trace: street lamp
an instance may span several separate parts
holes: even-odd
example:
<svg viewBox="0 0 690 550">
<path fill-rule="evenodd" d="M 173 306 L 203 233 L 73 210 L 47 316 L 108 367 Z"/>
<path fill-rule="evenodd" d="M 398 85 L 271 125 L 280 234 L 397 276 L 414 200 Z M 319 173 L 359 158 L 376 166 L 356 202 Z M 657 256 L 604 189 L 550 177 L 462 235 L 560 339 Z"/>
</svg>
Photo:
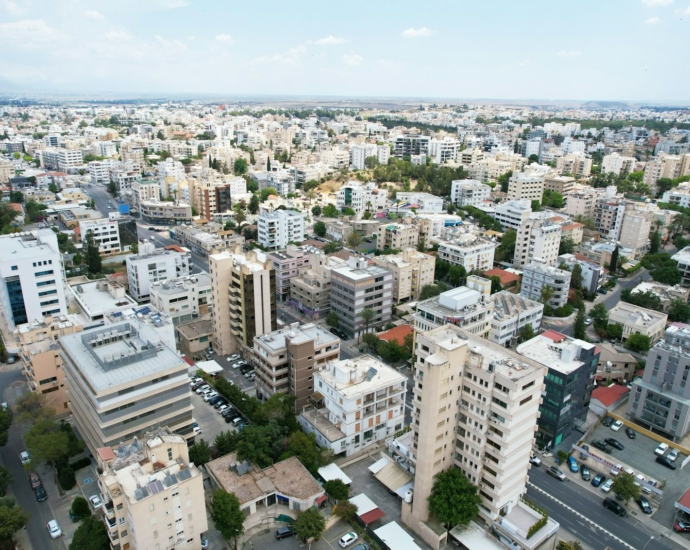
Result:
<svg viewBox="0 0 690 550">
<path fill-rule="evenodd" d="M 652 535 L 648 541 L 643 548 L 643 550 L 645 550 L 648 544 L 653 540 L 654 540 L 655 537 Z"/>
</svg>

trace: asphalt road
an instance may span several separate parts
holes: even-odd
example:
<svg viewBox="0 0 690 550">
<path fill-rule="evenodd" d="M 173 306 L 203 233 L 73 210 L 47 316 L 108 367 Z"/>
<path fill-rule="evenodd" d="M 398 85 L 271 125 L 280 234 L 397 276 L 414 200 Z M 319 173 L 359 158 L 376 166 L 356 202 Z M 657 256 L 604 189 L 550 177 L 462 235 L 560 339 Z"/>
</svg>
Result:
<svg viewBox="0 0 690 550">
<path fill-rule="evenodd" d="M 602 506 L 604 496 L 599 497 L 568 481 L 562 482 L 546 474 L 545 465 L 530 470 L 530 483 L 528 487 L 527 496 L 548 510 L 551 517 L 557 521 L 568 531 L 594 550 L 602 550 L 607 547 L 618 550 L 684 550 L 682 546 L 637 521 L 631 514 L 622 519 Z M 548 492 L 549 497 L 537 489 Z"/>
</svg>

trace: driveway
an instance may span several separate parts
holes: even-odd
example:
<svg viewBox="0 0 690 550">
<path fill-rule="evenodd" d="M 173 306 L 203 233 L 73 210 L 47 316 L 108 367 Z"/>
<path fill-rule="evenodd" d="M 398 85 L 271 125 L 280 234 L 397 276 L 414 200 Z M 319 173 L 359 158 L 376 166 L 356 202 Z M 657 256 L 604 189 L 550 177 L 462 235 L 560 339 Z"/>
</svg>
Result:
<svg viewBox="0 0 690 550">
<path fill-rule="evenodd" d="M 235 428 L 230 423 L 226 423 L 224 417 L 218 413 L 216 408 L 204 401 L 202 397 L 193 392 L 191 398 L 194 409 L 193 414 L 194 420 L 198 423 L 202 433 L 194 438 L 198 440 L 202 438 L 212 445 L 216 437 L 220 432 L 231 431 L 235 431 Z"/>
</svg>

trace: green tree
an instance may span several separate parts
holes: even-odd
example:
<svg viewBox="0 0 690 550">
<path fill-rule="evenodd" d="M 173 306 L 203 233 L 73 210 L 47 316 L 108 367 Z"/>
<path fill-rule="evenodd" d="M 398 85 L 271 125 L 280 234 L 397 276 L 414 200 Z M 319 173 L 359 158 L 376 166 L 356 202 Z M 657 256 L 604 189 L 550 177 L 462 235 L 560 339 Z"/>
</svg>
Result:
<svg viewBox="0 0 690 550">
<path fill-rule="evenodd" d="M 633 475 L 626 472 L 620 472 L 614 479 L 612 488 L 612 492 L 622 497 L 626 503 L 631 499 L 636 499 L 640 493 L 640 487 L 637 483 Z"/>
<path fill-rule="evenodd" d="M 586 327 L 585 323 L 586 313 L 584 307 L 580 307 L 577 314 L 574 325 L 574 329 L 573 334 L 575 338 L 579 339 L 584 340 L 586 336 Z"/>
<path fill-rule="evenodd" d="M 593 321 L 594 328 L 598 330 L 605 330 L 608 323 L 608 312 L 605 304 L 603 303 L 596 304 L 590 311 L 589 314 Z"/>
<path fill-rule="evenodd" d="M 539 302 L 545 305 L 548 305 L 554 293 L 554 289 L 549 285 L 544 285 L 541 290 Z"/>
<path fill-rule="evenodd" d="M 661 236 L 658 230 L 658 228 L 652 235 L 650 239 L 650 245 L 649 254 L 655 254 L 659 252 L 661 245 Z"/>
<path fill-rule="evenodd" d="M 73 468 L 68 465 L 58 468 L 57 475 L 59 484 L 62 489 L 66 491 L 71 490 L 76 484 L 76 477 Z"/>
<path fill-rule="evenodd" d="M 614 323 L 613 324 L 609 323 L 605 330 L 609 338 L 617 340 L 621 340 L 623 333 L 623 329 L 622 325 Z"/>
<path fill-rule="evenodd" d="M 238 158 L 234 161 L 233 170 L 236 175 L 242 175 L 246 173 L 248 165 L 246 159 L 242 158 Z"/>
<path fill-rule="evenodd" d="M 379 165 L 378 158 L 375 156 L 368 156 L 370 157 L 366 157 L 364 163 L 366 168 L 371 169 L 372 169 Z"/>
<path fill-rule="evenodd" d="M 615 274 L 617 270 L 618 264 L 619 252 L 619 248 L 617 244 L 614 250 L 611 255 L 610 264 L 610 273 Z"/>
<path fill-rule="evenodd" d="M 566 254 L 572 254 L 575 250 L 575 244 L 571 237 L 565 237 L 561 239 L 559 247 L 559 255 Z"/>
<path fill-rule="evenodd" d="M 531 203 L 531 210 L 534 212 L 539 212 L 541 209 L 541 203 L 537 200 L 532 200 Z"/>
<path fill-rule="evenodd" d="M 5 446 L 8 440 L 9 432 L 10 427 L 12 422 L 12 413 L 10 409 L 6 410 L 0 408 L 0 447 Z M 4 354 L 4 346 L 0 344 L 0 355 Z"/>
<path fill-rule="evenodd" d="M 314 216 L 319 216 L 323 213 L 322 212 L 321 206 L 317 205 L 313 206 L 315 207 L 312 207 L 311 211 Z"/>
<path fill-rule="evenodd" d="M 55 183 L 50 183 L 48 187 L 48 190 L 53 193 L 57 193 L 58 191 L 58 189 Z"/>
<path fill-rule="evenodd" d="M 260 206 L 259 197 L 255 194 L 253 194 L 250 200 L 248 207 L 249 212 L 252 214 L 257 214 L 259 210 L 259 204 Z"/>
<path fill-rule="evenodd" d="M 519 336 L 521 341 L 524 342 L 530 340 L 535 336 L 533 328 L 531 323 L 526 323 L 520 331 Z"/>
<path fill-rule="evenodd" d="M 24 201 L 24 196 L 22 192 L 17 190 L 18 191 L 10 191 L 10 202 L 13 203 L 23 203 Z"/>
<path fill-rule="evenodd" d="M 315 439 L 314 434 L 306 434 L 298 429 L 290 436 L 288 444 L 287 450 L 279 459 L 284 460 L 293 456 L 297 457 L 304 467 L 315 477 L 318 472 L 318 468 L 322 466 L 321 453 Z"/>
<path fill-rule="evenodd" d="M 332 204 L 327 204 L 323 209 L 323 215 L 324 217 L 335 218 L 339 216 L 339 213 L 337 208 Z"/>
<path fill-rule="evenodd" d="M 91 515 L 90 507 L 88 501 L 84 497 L 78 496 L 73 500 L 71 508 L 72 513 L 76 517 L 78 521 L 85 519 Z"/>
<path fill-rule="evenodd" d="M 221 431 L 214 440 L 214 445 L 219 456 L 223 456 L 235 451 L 237 447 L 238 432 L 232 432 L 228 431 L 224 432 Z"/>
<path fill-rule="evenodd" d="M 337 241 L 328 241 L 323 248 L 323 252 L 326 254 L 330 254 L 336 252 L 338 252 L 342 248 L 341 244 Z"/>
<path fill-rule="evenodd" d="M 241 210 L 237 210 L 233 215 L 236 222 L 239 225 L 246 221 L 246 217 L 245 213 Z"/>
<path fill-rule="evenodd" d="M 55 414 L 54 409 L 45 407 L 45 395 L 35 392 L 28 392 L 21 395 L 17 400 L 15 406 L 15 411 L 16 417 L 19 422 L 29 422 L 33 423 L 41 420 L 53 418 Z"/>
<path fill-rule="evenodd" d="M 325 528 L 325 519 L 316 508 L 311 508 L 298 515 L 297 519 L 293 522 L 292 526 L 295 533 L 302 543 L 306 543 L 319 540 Z"/>
<path fill-rule="evenodd" d="M 0 466 L 0 497 L 4 497 L 9 486 L 13 480 L 12 476 L 6 468 Z"/>
<path fill-rule="evenodd" d="M 416 246 L 417 251 L 422 252 L 426 252 L 427 249 L 425 239 L 423 236 L 420 236 L 418 240 L 417 247 Z"/>
<path fill-rule="evenodd" d="M 512 262 L 514 253 L 517 235 L 516 231 L 512 229 L 508 229 L 504 234 L 498 246 L 495 251 L 495 262 Z"/>
<path fill-rule="evenodd" d="M 539 162 L 539 158 L 537 154 L 533 154 L 529 156 L 528 160 L 528 164 L 537 163 Z"/>
<path fill-rule="evenodd" d="M 500 277 L 496 276 L 490 276 L 489 279 L 491 282 L 491 288 L 490 292 L 492 295 L 503 290 Z"/>
<path fill-rule="evenodd" d="M 88 516 L 82 523 L 76 531 L 69 546 L 69 550 L 101 550 L 110 547 L 110 540 L 103 520 L 95 516 Z"/>
<path fill-rule="evenodd" d="M 435 285 L 425 285 L 422 289 L 420 295 L 420 300 L 424 300 L 438 296 L 441 292 L 440 286 Z"/>
<path fill-rule="evenodd" d="M 645 352 L 649 351 L 651 344 L 651 340 L 649 336 L 638 333 L 635 333 L 628 338 L 625 344 L 626 347 L 632 351 Z"/>
<path fill-rule="evenodd" d="M 189 460 L 196 465 L 203 465 L 211 460 L 211 450 L 209 445 L 202 437 L 192 445 L 189 449 Z"/>
<path fill-rule="evenodd" d="M 352 231 L 348 236 L 347 239 L 347 243 L 350 248 L 356 249 L 362 242 L 362 238 L 360 234 L 356 231 Z"/>
<path fill-rule="evenodd" d="M 114 181 L 110 181 L 107 188 L 108 193 L 112 195 L 113 197 L 117 196 L 117 189 L 116 185 Z"/>
<path fill-rule="evenodd" d="M 572 271 L 571 277 L 570 288 L 577 290 L 582 289 L 583 283 L 583 278 L 581 265 L 578 263 L 576 263 Z"/>
<path fill-rule="evenodd" d="M 644 308 L 659 311 L 663 309 L 661 299 L 658 295 L 651 291 L 639 292 L 632 292 L 632 289 L 625 289 L 621 291 L 621 300 Z"/>
<path fill-rule="evenodd" d="M 326 324 L 331 327 L 335 327 L 338 325 L 339 319 L 337 314 L 335 311 L 331 311 L 327 314 L 326 319 Z"/>
<path fill-rule="evenodd" d="M 449 279 L 452 285 L 456 287 L 463 285 L 466 281 L 467 277 L 467 273 L 465 268 L 461 265 L 452 265 L 449 270 Z"/>
<path fill-rule="evenodd" d="M 671 301 L 668 312 L 668 316 L 670 321 L 675 322 L 679 322 L 686 323 L 690 318 L 690 306 L 684 301 L 674 297 Z"/>
<path fill-rule="evenodd" d="M 346 499 L 339 502 L 334 508 L 334 513 L 344 521 L 350 523 L 355 520 L 356 515 L 358 510 L 357 506 Z"/>
<path fill-rule="evenodd" d="M 443 523 L 448 531 L 457 525 L 466 526 L 478 514 L 480 501 L 477 487 L 470 483 L 459 468 L 451 467 L 450 469 L 437 474 L 431 494 L 428 498 L 430 511 Z"/>
<path fill-rule="evenodd" d="M 559 541 L 556 547 L 556 550 L 583 550 L 582 544 L 578 541 Z"/>
<path fill-rule="evenodd" d="M 371 322 L 375 316 L 374 310 L 368 307 L 366 307 L 361 311 L 360 315 L 365 324 L 365 328 L 364 331 L 365 333 L 369 332 L 369 326 Z M 358 344 L 361 336 L 361 330 L 358 339 Z"/>
<path fill-rule="evenodd" d="M 102 272 L 102 262 L 99 250 L 99 245 L 95 240 L 93 231 L 89 230 L 86 234 L 85 239 L 85 255 L 89 273 L 95 275 Z"/>
<path fill-rule="evenodd" d="M 32 461 L 36 462 L 47 461 L 52 467 L 61 458 L 67 456 L 69 448 L 69 436 L 52 420 L 39 420 L 29 429 L 24 438 L 26 446 L 32 456 Z"/>
<path fill-rule="evenodd" d="M 341 501 L 349 499 L 349 487 L 341 479 L 337 479 L 327 481 L 324 485 L 324 489 L 330 498 L 336 501 Z"/>
<path fill-rule="evenodd" d="M 512 177 L 512 171 L 509 171 L 504 174 L 498 177 L 497 180 L 498 182 L 501 186 L 501 190 L 504 194 L 508 192 L 510 178 Z"/>
<path fill-rule="evenodd" d="M 4 497 L 0 506 L 0 546 L 4 549 L 14 548 L 14 534 L 27 525 L 31 514 L 25 513 L 22 508 L 18 506 L 13 498 L 9 497 Z"/>
<path fill-rule="evenodd" d="M 229 493 L 223 490 L 214 491 L 210 506 L 211 515 L 216 529 L 220 532 L 224 539 L 230 542 L 235 550 L 237 550 L 237 546 L 238 538 L 244 533 L 244 526 L 245 516 L 240 507 L 240 503 L 237 497 L 234 493 Z"/>
</svg>

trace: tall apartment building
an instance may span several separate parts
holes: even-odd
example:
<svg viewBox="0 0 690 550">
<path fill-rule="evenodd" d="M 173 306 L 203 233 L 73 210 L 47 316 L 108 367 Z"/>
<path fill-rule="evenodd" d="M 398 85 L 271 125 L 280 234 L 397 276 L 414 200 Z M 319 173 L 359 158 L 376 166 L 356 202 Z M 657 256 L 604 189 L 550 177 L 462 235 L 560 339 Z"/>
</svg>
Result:
<svg viewBox="0 0 690 550">
<path fill-rule="evenodd" d="M 373 214 L 384 210 L 387 207 L 388 191 L 384 189 L 378 189 L 375 183 L 371 182 L 363 185 L 356 181 L 351 181 L 339 189 L 336 196 L 336 206 L 341 210 L 347 207 L 353 209 L 359 217 L 364 211 L 369 211 Z"/>
<path fill-rule="evenodd" d="M 144 434 L 142 439 L 127 445 L 105 447 L 98 450 L 97 458 L 99 470 L 98 487 L 103 499 L 102 516 L 111 544 L 111 548 L 138 550 L 159 550 L 167 548 L 183 548 L 191 550 L 201 550 L 201 534 L 208 530 L 208 525 L 202 472 L 189 460 L 187 443 L 183 437 L 171 433 L 167 430 L 156 430 Z"/>
<path fill-rule="evenodd" d="M 662 152 L 656 157 L 646 163 L 644 172 L 643 181 L 653 190 L 655 190 L 657 182 L 660 178 L 666 178 L 675 179 L 681 175 L 682 161 L 680 156 L 666 154 Z"/>
<path fill-rule="evenodd" d="M 583 156 L 578 154 L 567 154 L 556 159 L 556 168 L 559 173 L 564 175 L 568 174 L 572 176 L 589 177 L 591 173 L 592 163 L 592 159 Z"/>
<path fill-rule="evenodd" d="M 473 270 L 485 271 L 493 268 L 494 252 L 497 245 L 495 242 L 479 237 L 472 233 L 468 233 L 450 241 L 439 242 L 438 257 L 454 265 L 463 265 L 468 273 Z"/>
<path fill-rule="evenodd" d="M 372 262 L 393 273 L 393 299 L 396 304 L 418 300 L 422 288 L 427 285 L 433 285 L 434 281 L 435 263 L 434 257 L 411 248 L 406 248 L 398 255 L 384 255 L 372 258 Z"/>
<path fill-rule="evenodd" d="M 597 229 L 607 240 L 618 241 L 619 239 L 626 207 L 625 199 L 613 198 L 598 200 L 595 207 L 594 220 Z"/>
<path fill-rule="evenodd" d="M 554 308 L 559 308 L 567 303 L 568 293 L 570 286 L 571 272 L 562 270 L 534 261 L 531 264 L 523 266 L 523 276 L 520 294 L 532 300 L 539 301 L 543 287 L 548 285 L 553 291 L 552 297 L 547 304 Z"/>
<path fill-rule="evenodd" d="M 148 180 L 143 180 L 141 181 L 136 181 L 131 184 L 132 207 L 136 209 L 140 209 L 143 202 L 148 202 L 152 200 L 160 198 L 160 187 L 157 182 Z"/>
<path fill-rule="evenodd" d="M 16 333 L 20 350 L 20 357 L 24 365 L 23 373 L 27 380 L 29 390 L 44 396 L 46 406 L 54 408 L 58 416 L 68 412 L 68 398 L 62 359 L 59 350 L 58 339 L 65 335 L 83 331 L 83 327 L 64 315 L 54 315 L 17 326 Z"/>
<path fill-rule="evenodd" d="M 506 229 L 513 229 L 517 231 L 529 218 L 532 212 L 530 201 L 525 199 L 508 201 L 495 206 L 493 216 Z"/>
<path fill-rule="evenodd" d="M 649 352 L 643 376 L 632 381 L 630 396 L 627 405 L 626 414 L 630 419 L 640 423 L 652 430 L 658 430 L 666 434 L 674 441 L 682 440 L 690 430 L 690 386 L 687 382 L 690 365 L 690 330 L 686 327 L 671 326 L 666 329 L 664 336 Z"/>
<path fill-rule="evenodd" d="M 399 224 L 394 223 L 390 224 L 381 224 L 377 227 L 376 238 L 376 246 L 378 250 L 385 250 L 389 249 L 402 250 L 409 248 L 416 248 L 419 238 L 419 230 L 416 225 L 408 224 Z"/>
<path fill-rule="evenodd" d="M 175 351 L 167 346 L 153 328 L 132 319 L 99 329 L 62 336 L 59 341 L 61 349 L 70 401 L 70 408 L 79 431 L 92 454 L 96 456 L 99 449 L 129 441 L 154 428 L 163 427 L 191 437 L 192 409 L 187 365 Z"/>
<path fill-rule="evenodd" d="M 492 190 L 490 186 L 484 184 L 476 180 L 466 179 L 464 180 L 456 180 L 452 181 L 451 196 L 451 202 L 457 206 L 461 207 L 466 206 L 477 206 L 484 201 L 489 199 Z"/>
<path fill-rule="evenodd" d="M 257 392 L 261 399 L 267 399 L 278 392 L 295 396 L 295 411 L 298 415 L 308 404 L 309 399 L 315 392 L 314 375 L 331 361 L 338 361 L 340 357 L 340 340 L 327 329 L 311 323 L 300 325 L 295 323 L 264 335 L 254 337 L 253 345 Z"/>
<path fill-rule="evenodd" d="M 633 172 L 637 161 L 634 157 L 623 156 L 618 153 L 614 152 L 603 157 L 601 168 L 601 173 L 606 174 L 613 173 L 618 176 L 622 173 L 626 173 L 629 174 Z"/>
<path fill-rule="evenodd" d="M 537 440 L 540 444 L 552 448 L 560 444 L 562 440 L 570 436 L 574 428 L 582 428 L 585 424 L 599 361 L 600 351 L 594 344 L 566 336 L 552 330 L 547 331 L 519 345 L 516 350 L 519 355 L 529 358 L 547 368 L 548 372 L 545 378 L 545 392 L 539 411 Z"/>
<path fill-rule="evenodd" d="M 517 268 L 528 264 L 535 260 L 550 266 L 554 266 L 558 257 L 562 231 L 561 226 L 545 218 L 539 213 L 534 213 L 518 228 L 516 240 L 513 263 Z"/>
<path fill-rule="evenodd" d="M 544 367 L 453 325 L 446 325 L 417 335 L 415 345 L 416 362 L 414 380 L 411 460 L 415 465 L 414 500 L 402 503 L 402 521 L 434 547 L 438 547 L 447 533 L 432 528 L 429 500 L 437 474 L 453 467 L 460 468 L 469 481 L 479 487 L 480 513 L 487 521 L 497 521 L 501 515 L 509 520 L 511 512 L 520 505 L 520 496 L 525 493 L 532 449 L 545 373 Z"/>
<path fill-rule="evenodd" d="M 174 325 L 190 321 L 197 317 L 209 314 L 211 302 L 211 280 L 209 274 L 203 273 L 170 279 L 163 282 L 156 282 L 150 285 L 150 302 L 153 307 L 170 317 Z"/>
<path fill-rule="evenodd" d="M 51 229 L 40 229 L 32 232 L 23 232 L 0 236 L 0 248 L 3 252 L 0 262 L 0 302 L 8 326 L 12 329 L 17 325 L 60 314 L 67 315 L 67 306 L 64 287 L 64 269 L 56 235 Z"/>
<path fill-rule="evenodd" d="M 677 267 L 681 272 L 682 278 L 681 282 L 683 286 L 690 286 L 690 247 L 685 247 L 672 256 L 672 258 L 676 263 Z"/>
<path fill-rule="evenodd" d="M 638 209 L 635 205 L 631 204 L 626 206 L 619 238 L 620 245 L 630 248 L 634 251 L 634 259 L 639 258 L 646 253 L 649 241 L 649 237 L 655 217 L 653 213 L 642 209 Z"/>
<path fill-rule="evenodd" d="M 299 276 L 290 278 L 290 303 L 304 314 L 310 316 L 314 320 L 327 314 L 330 310 L 331 272 L 332 267 L 343 267 L 347 262 L 339 258 L 327 256 L 321 253 L 311 253 L 308 257 L 308 263 L 299 271 Z"/>
<path fill-rule="evenodd" d="M 430 139 L 428 151 L 431 161 L 437 164 L 443 164 L 457 159 L 458 154 L 461 144 L 457 139 L 450 137 L 445 137 L 442 139 Z"/>
<path fill-rule="evenodd" d="M 572 192 L 564 197 L 565 201 L 564 210 L 567 214 L 574 217 L 580 215 L 586 218 L 594 218 L 595 209 L 599 196 L 596 190 L 590 189 L 592 190 L 580 190 Z"/>
<path fill-rule="evenodd" d="M 424 136 L 417 134 L 406 134 L 396 137 L 394 145 L 394 153 L 397 158 L 401 159 L 405 156 L 419 155 L 422 154 L 428 155 L 431 138 L 428 136 Z"/>
<path fill-rule="evenodd" d="M 45 149 L 36 151 L 36 154 L 39 159 L 42 168 L 67 172 L 83 165 L 83 156 L 81 150 L 60 149 L 53 147 L 49 147 Z"/>
<path fill-rule="evenodd" d="M 150 298 L 150 288 L 151 284 L 190 275 L 191 258 L 188 252 L 181 253 L 174 250 L 164 249 L 156 249 L 152 243 L 140 243 L 140 254 L 126 257 L 126 264 L 129 289 L 129 293 L 137 302 L 147 302 Z"/>
<path fill-rule="evenodd" d="M 90 177 L 90 181 L 93 185 L 98 183 L 107 184 L 110 182 L 110 173 L 111 161 L 92 161 L 88 163 L 88 169 Z"/>
<path fill-rule="evenodd" d="M 512 175 L 509 182 L 507 198 L 510 200 L 526 199 L 530 201 L 535 200 L 541 203 L 543 195 L 545 178 L 543 174 L 519 172 Z"/>
<path fill-rule="evenodd" d="M 372 157 L 376 159 L 379 164 L 386 165 L 390 156 L 390 147 L 387 145 L 378 145 L 371 143 L 361 145 L 355 145 L 350 148 L 350 162 L 353 168 L 353 169 L 362 170 L 366 168 L 365 160 Z"/>
<path fill-rule="evenodd" d="M 209 256 L 209 266 L 211 279 L 212 313 L 214 335 L 212 346 L 219 355 L 226 355 L 241 349 L 252 349 L 254 337 L 271 332 L 276 329 L 276 302 L 275 271 L 272 263 L 263 252 L 251 250 L 245 254 L 241 252 L 241 247 L 237 247 L 234 253 L 227 251 Z"/>
<path fill-rule="evenodd" d="M 300 243 L 305 240 L 305 217 L 304 213 L 291 210 L 284 210 L 280 209 L 269 213 L 260 213 L 257 220 L 258 232 L 258 240 L 261 245 L 270 250 L 277 250 L 286 248 L 289 243 Z"/>
<path fill-rule="evenodd" d="M 306 433 L 314 433 L 318 444 L 331 450 L 337 455 L 349 456 L 391 436 L 404 427 L 404 411 L 407 377 L 369 355 L 364 355 L 355 358 L 328 362 L 325 367 L 314 373 L 314 388 L 324 398 L 321 406 L 306 408 L 297 419 Z"/>
<path fill-rule="evenodd" d="M 367 330 L 367 324 L 361 316 L 363 309 L 368 308 L 374 311 L 374 315 L 368 324 L 368 329 L 371 330 L 389 321 L 392 312 L 393 276 L 390 271 L 374 265 L 370 266 L 365 258 L 350 256 L 347 266 L 331 269 L 331 311 L 337 314 L 339 322 L 338 326 L 351 337 L 360 336 Z"/>
<path fill-rule="evenodd" d="M 268 253 L 267 256 L 273 263 L 275 272 L 276 290 L 276 298 L 280 301 L 284 301 L 288 298 L 291 286 L 291 280 L 299 275 L 302 268 L 309 264 L 309 254 L 315 252 L 317 249 L 310 247 L 297 247 L 293 245 L 288 245 L 286 250 Z"/>
<path fill-rule="evenodd" d="M 121 252 L 121 246 L 118 221 L 104 218 L 99 219 L 80 220 L 79 225 L 82 241 L 85 242 L 88 232 L 92 232 L 94 241 L 98 246 L 100 255 L 106 255 L 115 254 Z"/>
<path fill-rule="evenodd" d="M 545 190 L 549 190 L 564 195 L 571 192 L 573 189 L 576 181 L 574 177 L 559 175 L 548 175 L 544 181 L 544 186 Z"/>
</svg>

